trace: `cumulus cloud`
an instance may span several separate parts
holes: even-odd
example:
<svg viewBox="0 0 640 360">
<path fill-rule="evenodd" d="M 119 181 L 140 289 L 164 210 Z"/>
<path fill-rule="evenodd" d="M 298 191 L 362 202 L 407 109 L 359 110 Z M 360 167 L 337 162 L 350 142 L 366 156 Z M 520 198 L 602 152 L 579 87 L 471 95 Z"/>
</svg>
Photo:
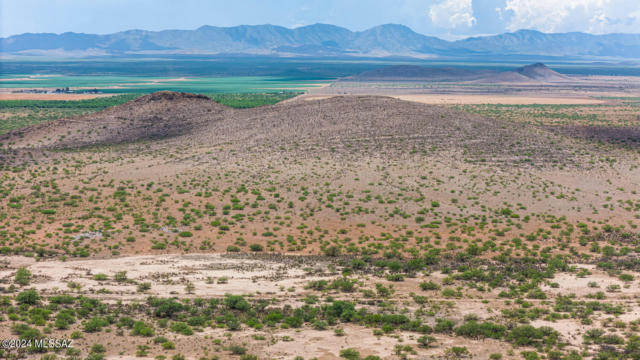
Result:
<svg viewBox="0 0 640 360">
<path fill-rule="evenodd" d="M 512 14 L 506 26 L 508 30 L 514 31 L 520 29 L 535 29 L 545 32 L 559 32 L 580 31 L 592 33 L 637 32 L 640 27 L 640 2 L 636 0 L 507 0 L 503 11 Z"/>
<path fill-rule="evenodd" d="M 445 28 L 471 27 L 476 23 L 476 19 L 473 14 L 472 0 L 444 0 L 431 6 L 429 10 L 429 15 L 434 25 Z"/>
</svg>

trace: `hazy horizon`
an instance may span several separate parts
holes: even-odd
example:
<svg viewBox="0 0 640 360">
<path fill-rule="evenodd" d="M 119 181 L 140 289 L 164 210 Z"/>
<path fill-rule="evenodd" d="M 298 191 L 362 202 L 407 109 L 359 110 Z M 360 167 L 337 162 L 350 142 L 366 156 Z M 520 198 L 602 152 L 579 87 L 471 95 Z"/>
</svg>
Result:
<svg viewBox="0 0 640 360">
<path fill-rule="evenodd" d="M 392 2 L 383 0 L 364 1 L 360 0 L 331 0 L 322 2 L 283 0 L 268 2 L 253 0 L 243 0 L 232 2 L 189 0 L 179 2 L 142 0 L 134 2 L 122 0 L 101 0 L 86 2 L 76 0 L 43 2 L 35 0 L 26 0 L 18 2 L 0 0 L 0 38 L 25 33 L 60 33 L 69 32 L 99 34 L 106 34 L 135 29 L 154 31 L 174 29 L 187 30 L 196 29 L 204 25 L 227 27 L 242 25 L 261 25 L 268 24 L 293 28 L 319 23 L 335 25 L 354 31 L 360 31 L 384 24 L 399 24 L 407 26 L 418 33 L 450 40 L 476 36 L 490 35 L 526 29 L 549 33 L 582 32 L 595 34 L 616 33 L 640 33 L 640 3 L 629 0 L 572 0 L 559 3 L 551 0 L 442 0 L 427 1 L 405 0 Z"/>
</svg>

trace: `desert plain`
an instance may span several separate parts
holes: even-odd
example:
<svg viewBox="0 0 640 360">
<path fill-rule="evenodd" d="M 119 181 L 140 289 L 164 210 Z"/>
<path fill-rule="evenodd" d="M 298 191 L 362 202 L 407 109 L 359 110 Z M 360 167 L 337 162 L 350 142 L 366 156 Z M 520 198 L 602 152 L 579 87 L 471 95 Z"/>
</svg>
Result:
<svg viewBox="0 0 640 360">
<path fill-rule="evenodd" d="M 276 104 L 245 108 L 225 106 L 203 95 L 166 91 L 134 97 L 122 104 L 9 130 L 0 136 L 0 303 L 0 339 L 72 338 L 73 348 L 3 349 L 5 358 L 172 359 L 637 359 L 640 355 L 640 162 L 640 80 L 632 77 L 565 78 L 534 65 L 538 77 L 525 81 L 513 74 L 502 75 L 495 81 L 474 78 L 456 82 L 413 80 L 376 73 L 311 88 Z M 0 110 L 1 118 L 30 117 L 32 110 Z"/>
</svg>

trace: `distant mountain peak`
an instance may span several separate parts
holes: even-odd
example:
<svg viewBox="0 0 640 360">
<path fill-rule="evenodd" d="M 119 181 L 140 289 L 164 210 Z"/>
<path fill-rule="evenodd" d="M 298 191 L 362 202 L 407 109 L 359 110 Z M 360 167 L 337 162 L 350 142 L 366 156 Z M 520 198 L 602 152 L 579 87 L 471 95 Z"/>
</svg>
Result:
<svg viewBox="0 0 640 360">
<path fill-rule="evenodd" d="M 544 34 L 544 33 L 537 30 L 531 29 L 521 29 L 514 32 L 512 33 L 529 34 Z"/>
<path fill-rule="evenodd" d="M 515 72 L 519 73 L 525 76 L 534 80 L 541 81 L 561 81 L 567 79 L 566 76 L 556 72 L 551 69 L 542 63 L 539 62 L 537 63 L 521 67 L 516 69 Z"/>
<path fill-rule="evenodd" d="M 387 31 L 390 31 L 408 33 L 417 34 L 410 28 L 404 25 L 398 24 L 393 24 L 389 23 L 391 24 L 384 24 L 372 27 L 372 28 L 362 31 L 363 32 Z"/>
<path fill-rule="evenodd" d="M 223 27 L 204 25 L 194 30 L 165 30 L 161 31 L 131 30 L 106 35 L 86 34 L 69 32 L 61 34 L 22 34 L 0 39 L 0 53 L 20 55 L 44 55 L 63 56 L 67 52 L 93 54 L 97 52 L 107 55 L 125 56 L 148 53 L 232 54 L 309 55 L 325 56 L 347 55 L 388 56 L 392 55 L 411 56 L 421 56 L 466 57 L 476 55 L 519 55 L 640 58 L 640 35 L 622 34 L 595 35 L 580 33 L 549 34 L 527 29 L 491 36 L 472 37 L 451 42 L 417 33 L 407 26 L 400 24 L 382 24 L 363 31 L 353 31 L 331 24 L 316 23 L 292 29 L 272 24 Z"/>
<path fill-rule="evenodd" d="M 532 64 L 521 67 L 519 68 L 522 69 L 548 69 L 548 68 L 544 63 L 538 62 L 533 64 Z"/>
<path fill-rule="evenodd" d="M 308 28 L 325 29 L 337 29 L 348 30 L 346 29 L 335 25 L 323 23 L 315 23 L 313 24 L 312 24 L 300 26 L 294 29 Z"/>
</svg>

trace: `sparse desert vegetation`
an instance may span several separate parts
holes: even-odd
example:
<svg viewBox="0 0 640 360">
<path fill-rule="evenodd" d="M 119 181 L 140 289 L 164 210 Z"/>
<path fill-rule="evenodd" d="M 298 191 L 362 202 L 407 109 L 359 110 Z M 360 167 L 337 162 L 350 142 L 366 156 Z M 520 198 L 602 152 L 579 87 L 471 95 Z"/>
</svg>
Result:
<svg viewBox="0 0 640 360">
<path fill-rule="evenodd" d="M 602 104 L 540 105 L 471 104 L 436 106 L 371 95 L 332 97 L 318 100 L 290 99 L 294 94 L 227 95 L 207 96 L 162 91 L 133 99 L 127 96 L 59 103 L 0 102 L 0 111 L 9 122 L 1 138 L 0 209 L 0 310 L 2 338 L 73 338 L 74 348 L 57 350 L 37 348 L 3 351 L 2 356 L 38 358 L 274 359 L 635 359 L 640 356 L 639 313 L 640 198 L 637 97 L 601 97 Z"/>
</svg>

